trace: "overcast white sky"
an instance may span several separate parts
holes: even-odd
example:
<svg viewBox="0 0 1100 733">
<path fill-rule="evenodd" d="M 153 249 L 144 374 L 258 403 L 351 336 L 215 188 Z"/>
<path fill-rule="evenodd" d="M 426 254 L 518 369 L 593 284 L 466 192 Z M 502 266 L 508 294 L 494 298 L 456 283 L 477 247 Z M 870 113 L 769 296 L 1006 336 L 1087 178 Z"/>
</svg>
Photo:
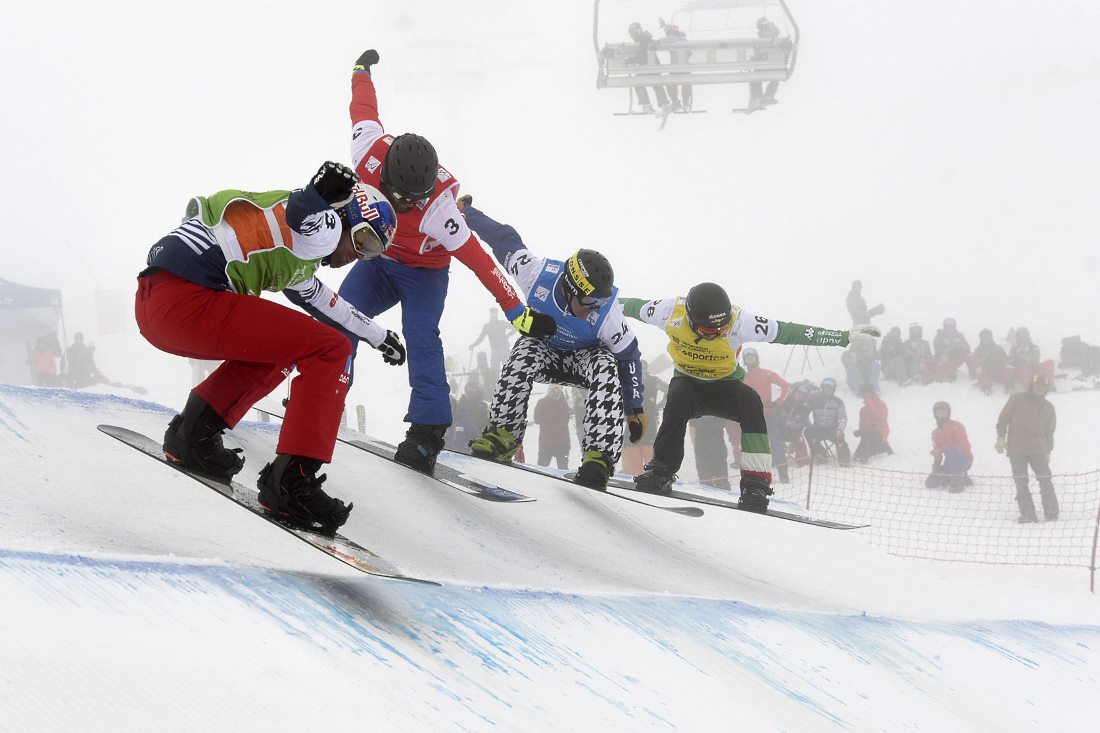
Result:
<svg viewBox="0 0 1100 733">
<path fill-rule="evenodd" d="M 716 279 L 742 307 L 780 319 L 846 327 L 844 299 L 852 279 L 862 278 L 869 302 L 885 301 L 884 327 L 920 321 L 929 337 L 947 315 L 974 341 L 980 327 L 1029 326 L 1048 355 L 1071 333 L 1100 344 L 1095 283 L 1100 273 L 1096 131 L 1100 117 L 1100 7 L 1087 2 L 790 2 L 803 34 L 796 76 L 779 89 L 780 105 L 748 118 L 728 112 L 744 104 L 745 86 L 699 88 L 696 106 L 709 114 L 674 118 L 660 134 L 653 120 L 611 116 L 626 107 L 625 90 L 596 90 L 591 2 L 545 3 L 536 0 L 216 3 L 202 0 L 181 5 L 129 2 L 20 4 L 6 13 L 7 38 L 0 47 L 3 175 L 0 190 L 6 213 L 2 278 L 65 290 L 68 330 L 97 331 L 90 293 L 97 288 L 129 293 L 149 246 L 177 223 L 187 197 L 228 187 L 263 189 L 301 186 L 325 158 L 348 159 L 348 69 L 362 50 L 375 46 L 383 58 L 375 72 L 383 122 L 391 132 L 417 131 L 433 140 L 442 159 L 487 212 L 516 225 L 534 251 L 561 258 L 582 245 L 602 250 L 613 260 L 623 294 L 651 297 L 677 294 L 699 280 Z M 456 264 L 443 332 L 448 351 L 464 351 L 493 303 L 468 272 Z M 684 3 L 636 2 L 638 20 L 652 29 Z M 475 84 L 432 84 L 424 71 L 472 72 Z M 632 13 L 630 2 L 603 0 L 620 15 Z M 626 29 L 604 28 L 605 40 L 624 40 Z M 660 333 L 642 338 L 660 348 Z"/>
</svg>

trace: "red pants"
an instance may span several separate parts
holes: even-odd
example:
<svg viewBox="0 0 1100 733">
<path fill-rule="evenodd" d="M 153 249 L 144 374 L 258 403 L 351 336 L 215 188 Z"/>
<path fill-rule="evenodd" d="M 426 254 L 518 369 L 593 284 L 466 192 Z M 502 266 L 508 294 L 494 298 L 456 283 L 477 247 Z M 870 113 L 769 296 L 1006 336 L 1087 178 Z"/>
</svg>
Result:
<svg viewBox="0 0 1100 733">
<path fill-rule="evenodd" d="M 276 451 L 330 462 L 348 387 L 351 346 L 344 334 L 302 313 L 257 297 L 204 288 L 163 270 L 138 279 L 135 309 L 137 325 L 144 338 L 160 350 L 177 355 L 225 362 L 194 389 L 232 429 L 255 403 L 276 388 L 285 378 L 284 371 L 296 366 L 300 374 L 292 382 L 290 398 Z"/>
</svg>

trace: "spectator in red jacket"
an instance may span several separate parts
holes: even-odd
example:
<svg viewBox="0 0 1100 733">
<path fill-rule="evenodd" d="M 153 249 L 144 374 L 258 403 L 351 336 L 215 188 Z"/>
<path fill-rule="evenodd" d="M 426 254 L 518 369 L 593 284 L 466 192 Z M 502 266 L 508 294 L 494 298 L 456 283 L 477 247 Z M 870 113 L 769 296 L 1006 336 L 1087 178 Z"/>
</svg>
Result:
<svg viewBox="0 0 1100 733">
<path fill-rule="evenodd" d="M 853 454 L 853 458 L 860 463 L 866 463 L 871 457 L 881 454 L 892 455 L 893 452 L 887 441 L 889 436 L 888 409 L 886 404 L 877 393 L 873 385 L 865 383 L 860 387 L 860 394 L 864 403 L 860 410 L 858 428 L 853 435 L 861 439 Z"/>
<path fill-rule="evenodd" d="M 790 483 L 789 472 L 784 435 L 786 431 L 786 422 L 779 406 L 785 401 L 791 385 L 776 372 L 760 367 L 759 353 L 753 348 L 745 348 L 741 354 L 745 368 L 744 383 L 754 389 L 761 396 L 770 445 L 772 450 L 773 465 L 776 469 L 781 483 Z M 731 435 L 731 445 L 740 446 L 739 435 L 735 442 Z M 779 388 L 776 396 L 774 387 Z"/>
<path fill-rule="evenodd" d="M 934 460 L 932 472 L 926 479 L 926 487 L 933 488 L 948 487 L 949 491 L 957 493 L 973 483 L 967 474 L 973 462 L 973 455 L 965 427 L 962 423 L 951 419 L 951 408 L 948 402 L 940 401 L 934 404 L 933 413 L 937 426 L 931 433 L 933 447 L 931 453 Z"/>
</svg>

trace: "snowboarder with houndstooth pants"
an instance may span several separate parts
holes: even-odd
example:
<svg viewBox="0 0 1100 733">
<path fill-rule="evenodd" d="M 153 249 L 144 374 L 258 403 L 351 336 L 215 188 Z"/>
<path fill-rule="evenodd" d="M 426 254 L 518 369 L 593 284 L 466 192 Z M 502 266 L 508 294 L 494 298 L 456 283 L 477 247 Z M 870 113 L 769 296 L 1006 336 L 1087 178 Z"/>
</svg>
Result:
<svg viewBox="0 0 1100 733">
<path fill-rule="evenodd" d="M 494 394 L 489 423 L 481 437 L 469 443 L 474 456 L 502 462 L 511 461 L 524 436 L 531 389 L 534 381 L 580 386 L 588 389 L 583 425 L 582 460 L 575 482 L 602 490 L 620 457 L 625 417 L 632 442 L 639 440 L 648 424 L 642 408 L 643 378 L 639 347 L 616 302 L 613 270 L 603 254 L 582 248 L 564 262 L 542 258 L 529 251 L 514 228 L 495 221 L 464 200 L 463 212 L 470 227 L 487 244 L 525 293 L 530 306 L 553 317 L 557 324 L 556 333 L 546 341 L 522 336 L 514 346 L 504 366 Z"/>
</svg>

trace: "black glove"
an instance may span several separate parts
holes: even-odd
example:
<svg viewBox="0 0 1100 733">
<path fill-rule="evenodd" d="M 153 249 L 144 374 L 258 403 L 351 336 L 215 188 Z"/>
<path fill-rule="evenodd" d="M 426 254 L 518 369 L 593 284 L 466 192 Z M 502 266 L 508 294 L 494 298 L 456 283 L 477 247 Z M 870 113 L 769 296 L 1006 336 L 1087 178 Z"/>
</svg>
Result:
<svg viewBox="0 0 1100 733">
<path fill-rule="evenodd" d="M 352 169 L 340 163 L 326 161 L 320 168 L 312 180 L 312 184 L 319 194 L 334 208 L 339 208 L 351 202 L 354 192 L 354 186 L 359 181 L 358 177 Z"/>
<path fill-rule="evenodd" d="M 379 62 L 379 55 L 377 51 L 373 49 L 369 49 L 361 54 L 353 68 L 353 72 L 362 70 L 369 72 L 371 66 Z"/>
<path fill-rule="evenodd" d="M 513 324 L 521 334 L 535 338 L 542 339 L 550 338 L 556 334 L 557 326 L 556 322 L 551 316 L 532 310 L 528 305 L 519 316 L 512 320 Z"/>
<path fill-rule="evenodd" d="M 402 342 L 399 334 L 394 331 L 389 330 L 384 341 L 374 348 L 381 352 L 383 358 L 386 363 L 392 365 L 399 366 L 404 364 L 406 360 L 406 348 Z"/>
<path fill-rule="evenodd" d="M 627 417 L 627 424 L 630 443 L 637 443 L 644 434 L 648 427 L 648 419 L 644 412 L 640 411 Z"/>
</svg>

